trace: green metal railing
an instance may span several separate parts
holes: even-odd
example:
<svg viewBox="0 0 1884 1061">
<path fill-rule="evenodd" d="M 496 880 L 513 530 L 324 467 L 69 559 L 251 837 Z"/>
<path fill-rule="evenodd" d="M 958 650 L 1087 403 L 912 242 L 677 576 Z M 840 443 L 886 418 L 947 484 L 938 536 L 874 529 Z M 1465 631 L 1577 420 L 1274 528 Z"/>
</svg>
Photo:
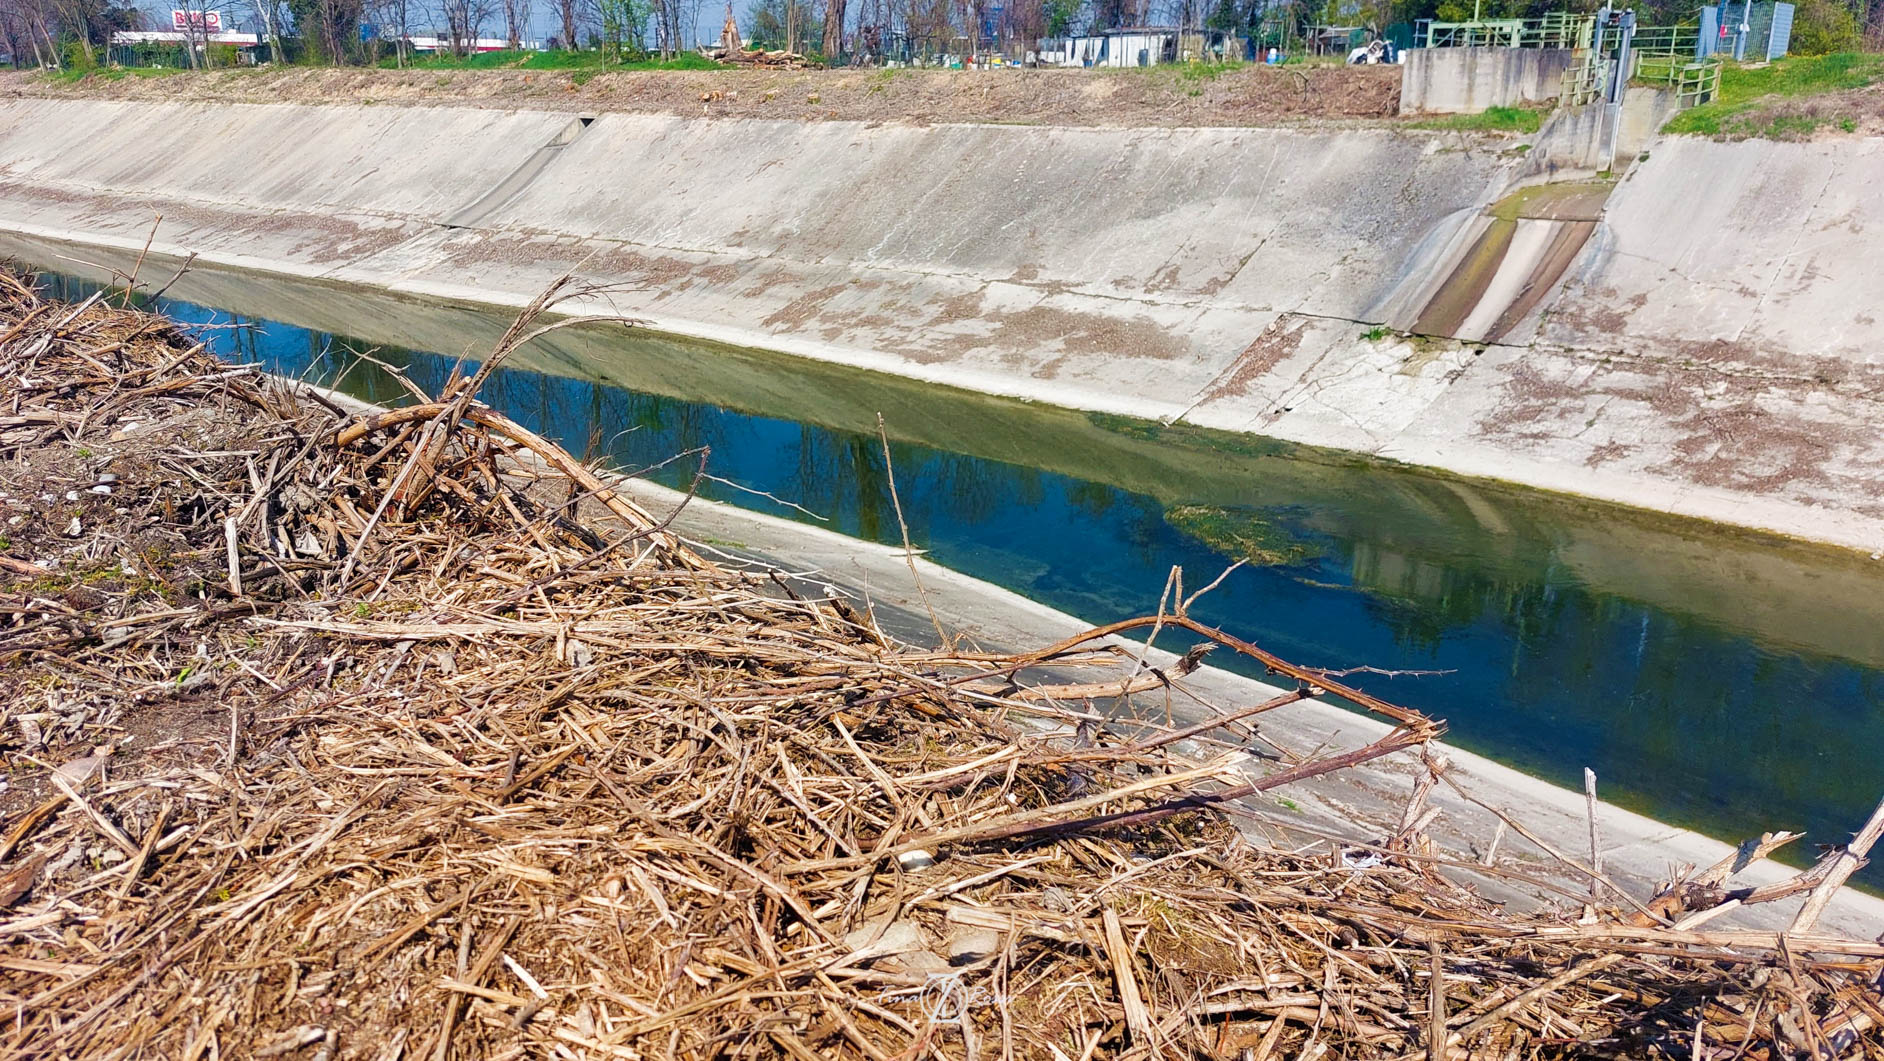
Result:
<svg viewBox="0 0 1884 1061">
<path fill-rule="evenodd" d="M 1694 60 L 1678 55 L 1656 55 L 1632 52 L 1630 60 L 1630 82 L 1674 91 L 1678 106 L 1683 109 L 1711 101 L 1718 96 L 1721 73 L 1724 64 L 1717 58 Z M 1564 73 L 1561 100 L 1562 106 L 1575 107 L 1603 100 L 1611 75 L 1613 60 L 1597 60 L 1593 53 Z"/>
<path fill-rule="evenodd" d="M 1718 58 L 1694 60 L 1678 56 L 1663 56 L 1643 55 L 1638 53 L 1635 58 L 1631 81 L 1672 89 L 1677 97 L 1678 107 L 1685 108 L 1709 102 L 1718 96 L 1723 62 Z"/>
<path fill-rule="evenodd" d="M 1646 26 L 1637 28 L 1631 43 L 1632 51 L 1647 56 L 1678 56 L 1690 59 L 1696 55 L 1699 32 L 1698 23 L 1669 26 Z"/>
<path fill-rule="evenodd" d="M 1610 77 L 1611 61 L 1595 59 L 1593 52 L 1581 62 L 1574 64 L 1564 73 L 1560 105 L 1567 107 L 1580 107 L 1603 99 Z"/>
<path fill-rule="evenodd" d="M 1605 54 L 1614 52 L 1622 31 L 1616 26 L 1597 28 L 1594 17 L 1557 11 L 1534 19 L 1476 19 L 1464 22 L 1422 20 L 1416 23 L 1412 46 L 1427 48 L 1474 46 L 1589 49 L 1594 47 Z M 1699 33 L 1698 23 L 1667 26 L 1636 27 L 1630 48 L 1645 55 L 1691 57 L 1696 53 Z"/>
<path fill-rule="evenodd" d="M 1422 20 L 1416 23 L 1413 46 L 1427 48 L 1453 47 L 1583 48 L 1589 46 L 1594 22 L 1590 16 L 1554 12 L 1534 19 L 1477 19 L 1466 22 L 1446 22 L 1434 20 Z"/>
</svg>

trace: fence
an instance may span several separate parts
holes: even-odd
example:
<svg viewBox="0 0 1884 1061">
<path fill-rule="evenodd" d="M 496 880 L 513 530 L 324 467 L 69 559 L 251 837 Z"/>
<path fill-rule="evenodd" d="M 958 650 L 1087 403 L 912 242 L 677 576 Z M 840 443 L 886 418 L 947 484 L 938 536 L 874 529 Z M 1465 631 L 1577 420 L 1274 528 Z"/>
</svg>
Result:
<svg viewBox="0 0 1884 1061">
<path fill-rule="evenodd" d="M 1454 47 L 1583 48 L 1589 47 L 1594 18 L 1562 12 L 1554 12 L 1535 19 L 1499 19 L 1452 22 L 1421 20 L 1415 23 L 1413 46 L 1427 48 Z"/>
<path fill-rule="evenodd" d="M 1674 90 L 1679 108 L 1686 108 L 1711 101 L 1718 96 L 1723 62 L 1717 58 L 1695 60 L 1680 56 L 1654 56 L 1637 54 L 1633 63 L 1634 69 L 1631 80 Z"/>
<path fill-rule="evenodd" d="M 1568 107 L 1578 107 L 1604 99 L 1607 86 L 1610 80 L 1612 64 L 1610 60 L 1597 59 L 1592 55 L 1580 63 L 1575 64 L 1564 74 L 1561 104 Z"/>
<path fill-rule="evenodd" d="M 1477 46 L 1586 49 L 1594 47 L 1606 54 L 1614 51 L 1622 31 L 1616 26 L 1597 28 L 1594 17 L 1558 12 L 1533 19 L 1497 19 L 1455 23 L 1423 19 L 1416 23 L 1412 47 L 1464 47 Z M 1698 23 L 1667 26 L 1643 26 L 1635 29 L 1631 49 L 1652 56 L 1695 56 L 1701 28 Z"/>
<path fill-rule="evenodd" d="M 1685 108 L 1708 102 L 1718 96 L 1723 63 L 1717 58 L 1693 60 L 1681 55 L 1654 55 L 1635 52 L 1630 57 L 1630 82 L 1671 90 L 1677 96 L 1677 107 Z M 1566 72 L 1563 79 L 1562 104 L 1573 108 L 1603 100 L 1612 74 L 1614 59 L 1597 59 L 1593 55 Z"/>
<path fill-rule="evenodd" d="M 1631 42 L 1632 51 L 1647 56 L 1674 56 L 1695 57 L 1700 28 L 1698 24 L 1638 27 Z"/>
</svg>

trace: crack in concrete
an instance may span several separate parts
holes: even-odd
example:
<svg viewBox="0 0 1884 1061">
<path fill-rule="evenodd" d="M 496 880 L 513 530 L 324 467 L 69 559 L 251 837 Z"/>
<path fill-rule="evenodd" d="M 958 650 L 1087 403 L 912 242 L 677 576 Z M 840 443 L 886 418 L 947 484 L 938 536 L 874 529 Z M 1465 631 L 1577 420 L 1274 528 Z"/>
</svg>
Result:
<svg viewBox="0 0 1884 1061">
<path fill-rule="evenodd" d="M 1805 233 L 1806 225 L 1817 213 L 1832 185 L 1837 172 L 1834 168 L 1828 170 L 1825 181 L 1798 225 L 1794 229 L 1792 239 L 1785 253 L 1780 256 L 1768 281 L 1762 288 L 1755 304 L 1734 334 L 1732 341 L 1737 343 L 1758 317 L 1767 297 L 1782 275 L 1787 263 L 1798 250 Z"/>
</svg>

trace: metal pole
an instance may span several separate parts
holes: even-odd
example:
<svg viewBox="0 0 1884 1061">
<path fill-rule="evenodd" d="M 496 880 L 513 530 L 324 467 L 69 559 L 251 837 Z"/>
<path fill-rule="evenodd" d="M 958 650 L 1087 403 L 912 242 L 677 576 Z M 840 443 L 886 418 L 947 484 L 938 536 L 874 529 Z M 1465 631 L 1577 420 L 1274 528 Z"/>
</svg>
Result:
<svg viewBox="0 0 1884 1061">
<path fill-rule="evenodd" d="M 1617 34 L 1604 111 L 1605 123 L 1601 161 L 1603 169 L 1613 169 L 1622 111 L 1628 79 L 1628 66 L 1635 23 L 1635 13 L 1630 9 L 1623 11 L 1617 20 Z"/>
</svg>

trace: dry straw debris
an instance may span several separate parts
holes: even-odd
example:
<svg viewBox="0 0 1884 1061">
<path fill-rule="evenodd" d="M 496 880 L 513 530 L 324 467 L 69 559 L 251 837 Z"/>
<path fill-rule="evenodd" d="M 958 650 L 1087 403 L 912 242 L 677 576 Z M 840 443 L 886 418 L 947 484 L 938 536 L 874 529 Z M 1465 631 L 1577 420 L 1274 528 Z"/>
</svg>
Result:
<svg viewBox="0 0 1884 1061">
<path fill-rule="evenodd" d="M 568 282 L 526 312 L 477 374 L 395 411 L 353 415 L 315 394 L 218 361 L 166 320 L 96 298 L 61 304 L 8 277 L 0 300 L 0 505 L 9 515 L 0 584 L 0 720 L 9 770 L 0 840 L 0 1051 L 19 1058 L 868 1058 L 1879 1057 L 1884 946 L 1864 941 L 1702 928 L 1717 912 L 1766 897 L 1729 889 L 1730 864 L 1693 874 L 1647 903 L 1516 914 L 1484 900 L 1421 840 L 1417 796 L 1400 833 L 1369 846 L 1289 848 L 1240 821 L 1236 798 L 1428 742 L 1440 727 L 1192 621 L 1181 608 L 1012 656 L 897 644 L 854 606 L 766 571 L 706 560 L 568 454 L 475 400 L 479 385 Z M 1262 661 L 1293 691 L 1186 728 L 1105 719 L 1126 692 L 1180 681 L 1188 666 L 1146 671 L 1108 635 L 1153 624 Z M 1259 765 L 1242 752 L 1237 720 L 1330 690 L 1394 722 L 1391 736 L 1359 750 Z M 1861 852 L 1840 852 L 1781 891 L 1830 894 Z"/>
</svg>

